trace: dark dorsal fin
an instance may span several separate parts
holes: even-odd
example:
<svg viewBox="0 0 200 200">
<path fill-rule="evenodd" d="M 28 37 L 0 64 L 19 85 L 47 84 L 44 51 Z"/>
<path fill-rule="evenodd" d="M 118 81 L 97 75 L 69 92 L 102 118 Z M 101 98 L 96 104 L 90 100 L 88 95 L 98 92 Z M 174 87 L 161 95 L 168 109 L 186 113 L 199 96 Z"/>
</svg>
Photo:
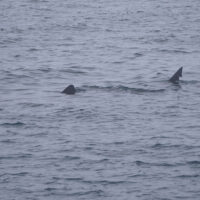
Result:
<svg viewBox="0 0 200 200">
<path fill-rule="evenodd" d="M 62 92 L 63 93 L 70 95 L 72 95 L 76 93 L 76 89 L 75 89 L 74 85 L 69 85 L 69 86 L 65 88 Z"/>
<path fill-rule="evenodd" d="M 183 67 L 179 68 L 175 74 L 168 80 L 173 83 L 177 83 L 179 81 L 179 77 L 182 77 L 182 73 Z"/>
</svg>

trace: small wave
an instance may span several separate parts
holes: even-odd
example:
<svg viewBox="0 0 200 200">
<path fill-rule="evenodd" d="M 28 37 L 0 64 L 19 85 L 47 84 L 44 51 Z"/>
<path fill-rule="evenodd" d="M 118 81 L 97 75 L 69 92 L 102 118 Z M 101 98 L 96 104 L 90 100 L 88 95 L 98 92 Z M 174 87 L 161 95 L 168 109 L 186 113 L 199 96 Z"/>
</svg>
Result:
<svg viewBox="0 0 200 200">
<path fill-rule="evenodd" d="M 18 58 L 22 56 L 18 54 L 17 54 L 13 56 L 16 58 Z"/>
<path fill-rule="evenodd" d="M 156 144 L 151 147 L 154 149 L 159 149 L 163 147 L 163 145 L 159 143 Z"/>
<path fill-rule="evenodd" d="M 112 63 L 117 65 L 118 64 L 123 64 L 125 62 L 123 61 L 113 61 Z"/>
<path fill-rule="evenodd" d="M 52 71 L 52 68 L 46 67 L 48 68 L 45 68 L 37 69 L 42 72 L 47 73 Z"/>
<path fill-rule="evenodd" d="M 21 159 L 27 158 L 31 158 L 32 156 L 32 154 L 26 154 L 20 153 L 22 154 L 16 154 L 9 156 L 2 156 L 1 155 L 0 160 L 5 160 L 16 159 L 20 159 L 23 158 Z"/>
<path fill-rule="evenodd" d="M 91 190 L 93 191 L 79 192 L 68 194 L 68 196 L 85 196 L 94 194 L 100 196 L 104 196 L 104 191 L 100 190 Z"/>
<path fill-rule="evenodd" d="M 32 156 L 32 154 L 28 153 L 23 153 L 19 154 L 17 154 L 16 153 L 15 158 L 31 158 Z"/>
<path fill-rule="evenodd" d="M 6 140 L 1 140 L 0 143 L 12 144 L 16 142 L 10 139 L 4 139 Z"/>
<path fill-rule="evenodd" d="M 136 178 L 139 177 L 137 178 L 143 177 L 146 175 L 144 174 L 133 174 L 135 175 L 130 175 L 127 177 L 132 178 Z"/>
<path fill-rule="evenodd" d="M 130 183 L 128 181 L 118 180 L 85 180 L 82 182 L 89 184 L 94 184 L 109 185 L 115 185 L 119 184 Z"/>
<path fill-rule="evenodd" d="M 23 41 L 22 40 L 21 38 L 9 38 L 4 40 L 0 43 L 3 45 L 8 45 L 13 44 L 19 41 Z"/>
<path fill-rule="evenodd" d="M 153 163 L 152 166 L 165 167 L 175 167 L 179 165 L 180 164 L 174 163 L 176 164 L 165 163 L 167 162 L 163 162 L 161 163 Z"/>
<path fill-rule="evenodd" d="M 20 122 L 15 122 L 13 123 L 4 123 L 0 124 L 1 126 L 12 127 L 20 127 L 26 125 L 24 123 Z"/>
<path fill-rule="evenodd" d="M 46 105 L 38 103 L 32 103 L 26 102 L 28 103 L 24 102 L 26 103 L 22 103 L 18 104 L 21 105 L 25 107 L 30 107 L 34 108 L 35 107 L 39 107 L 46 106 Z M 22 90 L 27 90 L 25 89 L 24 89 Z"/>
<path fill-rule="evenodd" d="M 120 141 L 118 142 L 114 142 L 114 145 L 122 145 L 126 143 L 121 141 L 120 143 Z"/>
<path fill-rule="evenodd" d="M 142 10 L 138 10 L 137 13 L 144 13 L 144 11 Z"/>
<path fill-rule="evenodd" d="M 13 157 L 11 156 L 0 156 L 0 160 L 6 160 L 13 159 Z"/>
<path fill-rule="evenodd" d="M 176 178 L 187 178 L 185 179 L 192 178 L 198 178 L 200 175 L 198 174 L 193 174 L 189 175 L 184 175 L 176 176 Z"/>
<path fill-rule="evenodd" d="M 101 181 L 101 183 L 111 185 L 112 184 L 116 185 L 117 184 L 123 184 L 128 182 L 129 181 L 117 180 L 110 181 L 112 180 L 109 180 L 105 181 Z"/>
<path fill-rule="evenodd" d="M 191 80 L 189 81 L 185 80 L 181 80 L 182 83 L 188 85 L 190 85 L 195 84 L 193 85 L 198 84 L 200 83 L 200 81 L 196 80 Z"/>
<path fill-rule="evenodd" d="M 2 77 L 2 80 L 13 79 L 13 80 L 16 79 L 20 79 L 31 78 L 31 76 L 23 74 L 15 74 L 8 71 L 3 71 L 7 74 L 6 75 L 3 79 Z"/>
<path fill-rule="evenodd" d="M 167 162 L 153 163 L 154 162 L 150 163 L 141 161 L 137 160 L 139 161 L 135 161 L 135 164 L 138 166 L 150 166 L 165 167 L 172 167 L 179 166 L 182 164 L 180 163 L 165 163 Z"/>
<path fill-rule="evenodd" d="M 50 191 L 54 191 L 58 189 L 57 188 L 53 188 L 47 187 L 49 188 L 45 188 L 44 190 L 50 192 Z"/>
<path fill-rule="evenodd" d="M 186 163 L 190 165 L 196 165 L 194 166 L 199 165 L 200 165 L 200 161 L 195 161 L 197 160 L 193 161 L 190 161 Z"/>
<path fill-rule="evenodd" d="M 59 71 L 63 73 L 64 71 L 64 73 L 77 74 L 86 74 L 86 72 L 78 70 L 69 69 L 65 70 L 61 70 Z"/>
<path fill-rule="evenodd" d="M 14 173 L 11 175 L 16 176 L 25 176 L 29 174 L 28 172 L 20 172 L 18 173 Z"/>
<path fill-rule="evenodd" d="M 100 164 L 104 163 L 108 163 L 109 159 L 104 158 L 97 160 L 98 159 L 94 160 L 87 161 L 92 164 L 96 164 L 100 163 Z M 98 153 L 97 155 L 99 155 Z"/>
<path fill-rule="evenodd" d="M 68 177 L 70 178 L 65 178 L 65 180 L 70 181 L 83 181 L 83 179 L 78 177 Z"/>
<path fill-rule="evenodd" d="M 43 104 L 33 103 L 29 103 L 30 107 L 40 107 L 45 105 Z"/>
<path fill-rule="evenodd" d="M 168 42 L 168 38 L 160 38 L 158 39 L 154 39 L 155 42 L 160 43 L 164 43 Z"/>
<path fill-rule="evenodd" d="M 56 45 L 59 47 L 68 47 L 75 46 L 75 44 L 73 43 L 63 43 L 61 44 Z M 66 50 L 63 50 L 63 52 L 66 52 Z"/>
<path fill-rule="evenodd" d="M 34 52 L 39 51 L 39 49 L 35 48 L 31 48 L 27 51 Z"/>
<path fill-rule="evenodd" d="M 93 150 L 93 147 L 85 147 L 84 149 L 87 151 L 89 151 Z"/>
<path fill-rule="evenodd" d="M 136 162 L 135 160 L 135 164 L 138 166 L 147 165 L 151 163 L 147 163 L 142 161 L 137 160 Z"/>
<path fill-rule="evenodd" d="M 144 56 L 144 54 L 139 52 L 135 53 L 133 54 L 135 55 L 129 56 L 125 56 L 124 58 L 129 60 L 133 60 L 140 57 Z"/>
<path fill-rule="evenodd" d="M 144 55 L 141 53 L 136 53 L 134 54 L 136 57 L 140 57 Z"/>
<path fill-rule="evenodd" d="M 158 51 L 165 53 L 168 53 L 175 54 L 173 53 L 178 54 L 188 54 L 192 52 L 187 52 L 189 51 L 175 49 L 175 50 L 162 49 Z"/>
<path fill-rule="evenodd" d="M 182 146 L 183 145 L 170 145 L 158 143 L 157 143 L 153 145 L 152 144 L 151 148 L 156 149 L 169 148 L 178 148 Z"/>
<path fill-rule="evenodd" d="M 69 161 L 72 160 L 80 160 L 80 157 L 76 156 L 65 156 L 64 159 Z"/>
</svg>

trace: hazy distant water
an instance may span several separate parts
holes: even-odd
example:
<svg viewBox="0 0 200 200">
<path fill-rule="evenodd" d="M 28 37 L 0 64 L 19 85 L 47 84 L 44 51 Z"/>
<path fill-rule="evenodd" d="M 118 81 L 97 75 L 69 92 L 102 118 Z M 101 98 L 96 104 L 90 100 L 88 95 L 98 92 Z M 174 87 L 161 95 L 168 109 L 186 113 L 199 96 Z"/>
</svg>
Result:
<svg viewBox="0 0 200 200">
<path fill-rule="evenodd" d="M 0 0 L 0 199 L 5 200 L 56 200 L 65 199 L 76 200 L 80 199 L 137 200 L 164 200 L 185 199 L 198 200 L 200 196 L 200 53 L 200 0 L 58 0 Z M 173 85 L 166 80 L 182 65 L 184 69 L 182 80 L 179 85 Z M 78 93 L 74 96 L 68 96 L 60 93 L 67 85 L 73 83 L 78 89 Z"/>
</svg>

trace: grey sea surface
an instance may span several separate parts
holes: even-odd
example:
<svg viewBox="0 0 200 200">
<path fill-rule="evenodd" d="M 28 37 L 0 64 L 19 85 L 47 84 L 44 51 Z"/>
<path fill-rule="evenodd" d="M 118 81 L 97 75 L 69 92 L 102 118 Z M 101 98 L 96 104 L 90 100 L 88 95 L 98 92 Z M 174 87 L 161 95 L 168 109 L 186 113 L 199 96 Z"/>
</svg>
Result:
<svg viewBox="0 0 200 200">
<path fill-rule="evenodd" d="M 59 0 L 0 0 L 0 200 L 58 200 L 62 199 L 77 200 L 81 199 L 132 200 L 199 200 L 200 196 L 200 0 Z M 183 76 L 179 84 L 173 84 L 167 81 L 179 67 L 183 67 Z M 70 84 L 74 84 L 78 91 L 75 95 L 65 95 L 60 92 Z"/>
</svg>

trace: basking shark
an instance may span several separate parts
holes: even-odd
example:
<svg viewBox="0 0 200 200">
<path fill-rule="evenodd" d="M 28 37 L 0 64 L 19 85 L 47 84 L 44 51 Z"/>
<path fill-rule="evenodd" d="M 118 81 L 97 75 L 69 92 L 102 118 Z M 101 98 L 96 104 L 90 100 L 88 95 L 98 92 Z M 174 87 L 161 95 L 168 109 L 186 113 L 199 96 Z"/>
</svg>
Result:
<svg viewBox="0 0 200 200">
<path fill-rule="evenodd" d="M 178 83 L 179 82 L 179 78 L 182 77 L 182 73 L 183 67 L 179 68 L 176 72 L 169 80 L 170 82 L 174 83 Z"/>
<path fill-rule="evenodd" d="M 179 82 L 179 78 L 182 77 L 182 73 L 183 67 L 179 68 L 176 72 L 169 80 L 169 81 L 173 83 L 177 83 Z M 63 93 L 69 95 L 74 95 L 76 92 L 76 87 L 75 89 L 74 85 L 69 85 L 69 86 L 65 88 L 62 92 Z"/>
<path fill-rule="evenodd" d="M 63 93 L 70 95 L 72 95 L 76 93 L 76 89 L 75 89 L 74 85 L 69 85 L 69 86 L 65 88 L 62 92 Z"/>
</svg>

